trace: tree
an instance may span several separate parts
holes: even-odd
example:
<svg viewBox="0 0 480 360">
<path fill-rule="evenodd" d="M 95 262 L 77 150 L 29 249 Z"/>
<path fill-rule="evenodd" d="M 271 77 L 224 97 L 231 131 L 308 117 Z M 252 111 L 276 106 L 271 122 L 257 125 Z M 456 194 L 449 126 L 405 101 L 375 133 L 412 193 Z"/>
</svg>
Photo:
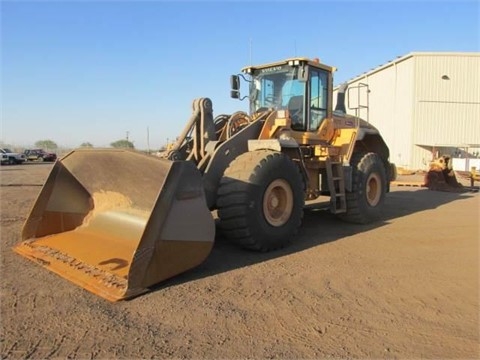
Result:
<svg viewBox="0 0 480 360">
<path fill-rule="evenodd" d="M 128 140 L 125 139 L 121 139 L 111 143 L 110 146 L 114 148 L 127 148 L 134 149 L 134 144 Z"/>
<path fill-rule="evenodd" d="M 50 140 L 40 140 L 36 142 L 35 141 L 35 146 L 46 150 L 54 150 L 58 148 L 57 144 L 54 141 Z"/>
<path fill-rule="evenodd" d="M 93 148 L 93 145 L 89 142 L 85 142 L 83 143 L 79 146 L 83 148 L 85 147 L 89 148 Z"/>
</svg>

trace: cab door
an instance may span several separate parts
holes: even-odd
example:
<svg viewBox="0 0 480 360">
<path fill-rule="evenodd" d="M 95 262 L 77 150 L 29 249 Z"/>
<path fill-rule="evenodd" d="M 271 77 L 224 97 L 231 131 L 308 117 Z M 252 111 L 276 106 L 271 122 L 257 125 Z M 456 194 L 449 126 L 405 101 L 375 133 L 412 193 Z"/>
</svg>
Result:
<svg viewBox="0 0 480 360">
<path fill-rule="evenodd" d="M 307 131 L 312 132 L 316 132 L 319 128 L 322 122 L 331 115 L 329 110 L 331 107 L 330 91 L 331 85 L 331 73 L 325 70 L 314 68 L 309 68 L 309 77 L 308 100 L 307 104 L 308 106 L 308 122 Z"/>
</svg>

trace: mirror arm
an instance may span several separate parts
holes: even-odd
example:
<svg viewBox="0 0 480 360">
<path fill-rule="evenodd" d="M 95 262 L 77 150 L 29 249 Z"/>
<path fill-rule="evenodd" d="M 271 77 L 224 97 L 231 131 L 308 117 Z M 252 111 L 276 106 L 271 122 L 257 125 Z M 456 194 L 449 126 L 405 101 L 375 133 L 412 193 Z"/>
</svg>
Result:
<svg viewBox="0 0 480 360">
<path fill-rule="evenodd" d="M 243 80 L 250 83 L 251 82 L 253 81 L 251 79 L 247 79 L 244 75 L 245 74 L 240 74 L 242 73 L 236 75 L 242 77 Z"/>
</svg>

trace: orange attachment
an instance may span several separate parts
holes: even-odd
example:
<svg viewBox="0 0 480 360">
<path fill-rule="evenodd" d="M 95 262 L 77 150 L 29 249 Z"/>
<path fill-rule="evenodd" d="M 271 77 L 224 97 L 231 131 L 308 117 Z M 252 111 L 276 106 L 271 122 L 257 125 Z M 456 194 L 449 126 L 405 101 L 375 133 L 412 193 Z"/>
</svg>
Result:
<svg viewBox="0 0 480 360">
<path fill-rule="evenodd" d="M 173 162 L 127 150 L 76 150 L 57 162 L 51 172 L 23 228 L 22 242 L 14 248 L 16 252 L 36 262 L 93 293 L 112 301 L 129 298 L 148 291 L 148 287 L 199 265 L 209 254 L 213 245 L 215 231 L 213 218 L 206 204 L 201 175 L 193 163 L 186 161 Z"/>
</svg>

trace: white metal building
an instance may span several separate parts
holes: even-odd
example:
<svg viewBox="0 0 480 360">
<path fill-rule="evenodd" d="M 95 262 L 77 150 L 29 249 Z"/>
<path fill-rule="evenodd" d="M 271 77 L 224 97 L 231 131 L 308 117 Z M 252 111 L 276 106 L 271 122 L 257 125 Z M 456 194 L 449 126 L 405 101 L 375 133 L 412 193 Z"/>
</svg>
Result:
<svg viewBox="0 0 480 360">
<path fill-rule="evenodd" d="M 369 71 L 348 81 L 349 87 L 347 91 L 347 112 L 364 118 L 378 128 L 390 149 L 390 160 L 400 167 L 416 170 L 426 169 L 432 157 L 432 152 L 438 151 L 438 155 L 448 154 L 463 158 L 480 154 L 480 53 L 426 52 L 412 52 Z M 334 91 L 334 105 L 335 105 L 338 86 Z"/>
</svg>

